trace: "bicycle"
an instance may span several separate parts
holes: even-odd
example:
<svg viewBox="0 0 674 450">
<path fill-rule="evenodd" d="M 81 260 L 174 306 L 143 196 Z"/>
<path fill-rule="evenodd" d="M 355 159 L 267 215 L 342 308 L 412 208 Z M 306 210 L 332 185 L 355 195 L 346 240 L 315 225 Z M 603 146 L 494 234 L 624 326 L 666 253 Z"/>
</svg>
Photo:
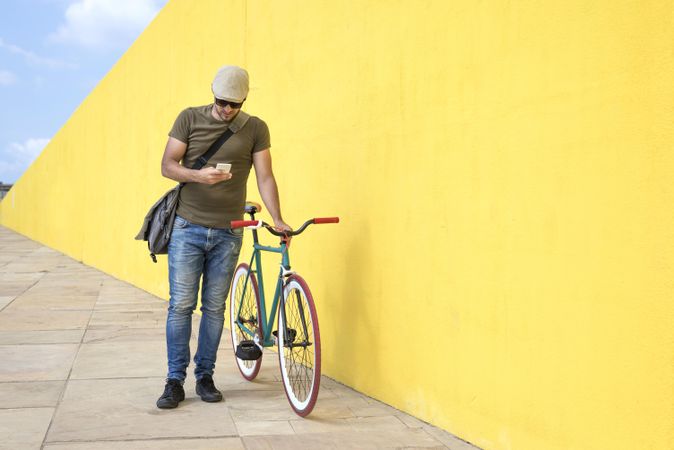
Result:
<svg viewBox="0 0 674 450">
<path fill-rule="evenodd" d="M 292 408 L 301 417 L 307 416 L 314 408 L 320 387 L 321 367 L 321 343 L 316 309 L 312 295 L 305 280 L 295 272 L 291 270 L 288 249 L 291 237 L 299 235 L 311 224 L 338 223 L 340 218 L 316 218 L 306 221 L 298 230 L 281 232 L 264 222 L 255 218 L 255 213 L 262 211 L 259 204 L 247 202 L 244 212 L 250 215 L 250 220 L 232 221 L 231 228 L 251 228 L 253 235 L 253 254 L 248 265 L 244 261 L 238 265 L 233 275 L 230 293 L 230 328 L 236 363 L 245 380 L 252 381 L 257 375 L 261 367 L 263 347 L 277 346 L 280 366 L 285 393 Z M 281 265 L 269 317 L 266 307 L 261 259 L 261 252 L 281 253 Z M 281 238 L 279 247 L 264 246 L 259 243 L 257 231 L 260 227 Z M 273 318 L 277 316 L 277 330 L 272 332 Z"/>
</svg>

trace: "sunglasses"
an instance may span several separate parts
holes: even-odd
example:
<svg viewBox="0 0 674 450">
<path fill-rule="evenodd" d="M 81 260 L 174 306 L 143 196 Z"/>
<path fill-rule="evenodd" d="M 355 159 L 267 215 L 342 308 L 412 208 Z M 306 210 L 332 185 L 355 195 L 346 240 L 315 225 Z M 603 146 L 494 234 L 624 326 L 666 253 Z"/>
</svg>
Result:
<svg viewBox="0 0 674 450">
<path fill-rule="evenodd" d="M 219 107 L 223 107 L 229 106 L 233 109 L 238 109 L 242 107 L 243 102 L 241 102 L 237 103 L 221 99 L 215 98 L 215 102 Z"/>
</svg>

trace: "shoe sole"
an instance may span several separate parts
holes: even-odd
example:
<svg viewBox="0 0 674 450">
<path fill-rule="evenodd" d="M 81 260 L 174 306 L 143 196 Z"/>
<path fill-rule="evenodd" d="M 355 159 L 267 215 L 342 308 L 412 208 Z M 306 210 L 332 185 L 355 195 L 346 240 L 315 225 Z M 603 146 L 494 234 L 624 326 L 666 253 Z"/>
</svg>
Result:
<svg viewBox="0 0 674 450">
<path fill-rule="evenodd" d="M 162 409 L 173 409 L 177 407 L 181 401 L 183 401 L 185 397 L 184 396 L 174 404 L 170 403 L 166 404 L 160 404 L 158 401 L 156 404 L 157 408 Z"/>
<path fill-rule="evenodd" d="M 179 404 L 172 405 L 174 404 L 163 405 L 157 404 L 157 408 L 162 409 L 173 409 L 177 407 L 178 405 Z"/>
</svg>

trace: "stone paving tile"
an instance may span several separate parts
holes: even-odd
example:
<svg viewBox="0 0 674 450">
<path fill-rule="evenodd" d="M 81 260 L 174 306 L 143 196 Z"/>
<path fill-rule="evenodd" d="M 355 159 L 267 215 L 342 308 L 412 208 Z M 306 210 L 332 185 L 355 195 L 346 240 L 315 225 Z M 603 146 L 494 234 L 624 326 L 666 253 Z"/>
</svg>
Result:
<svg viewBox="0 0 674 450">
<path fill-rule="evenodd" d="M 50 295 L 65 295 L 88 296 L 98 296 L 101 288 L 101 278 L 97 274 L 72 272 L 71 277 L 64 273 L 48 273 L 36 284 L 31 288 L 29 292 L 34 293 L 41 293 L 48 291 Z"/>
<path fill-rule="evenodd" d="M 147 311 L 97 311 L 95 310 L 91 318 L 89 328 L 93 329 L 104 328 L 118 328 L 122 327 L 131 328 L 165 328 L 166 324 L 166 316 L 167 312 L 165 310 Z"/>
<path fill-rule="evenodd" d="M 60 381 L 46 381 L 24 382 L 6 382 L 0 383 L 0 400 L 1 398 L 0 409 L 13 408 L 55 407 L 65 386 L 65 380 Z"/>
<path fill-rule="evenodd" d="M 118 298 L 108 301 L 104 301 L 99 297 L 95 307 L 96 311 L 107 312 L 127 312 L 150 311 L 167 311 L 168 303 L 162 300 L 156 301 L 133 299 L 125 301 L 129 299 Z"/>
<path fill-rule="evenodd" d="M 227 374 L 226 376 L 221 372 L 216 372 L 214 376 L 217 383 L 218 388 L 224 391 L 232 393 L 236 391 L 262 391 L 283 392 L 283 387 L 282 383 L 273 379 L 261 379 L 250 382 L 244 379 L 239 373 Z"/>
<path fill-rule="evenodd" d="M 75 284 L 84 285 L 95 284 L 100 287 L 106 280 L 110 278 L 109 276 L 93 268 L 78 263 L 75 267 L 83 269 L 86 269 L 85 273 L 78 273 L 77 278 L 76 279 L 65 277 L 60 273 L 52 272 L 47 272 L 41 281 L 61 285 L 71 285 Z M 60 256 L 65 262 L 69 261 L 68 257 L 61 255 Z"/>
<path fill-rule="evenodd" d="M 78 347 L 76 344 L 41 344 L 39 345 L 0 345 L 0 360 L 2 364 L 0 368 L 0 382 L 11 381 L 65 380 L 68 376 Z"/>
<path fill-rule="evenodd" d="M 237 437 L 237 431 L 228 409 L 225 403 L 206 403 L 197 398 L 191 385 L 186 384 L 186 398 L 176 410 L 158 410 L 154 404 L 163 390 L 164 379 L 160 378 L 141 379 L 70 380 L 47 437 L 47 442 L 56 442 L 86 440 L 133 440 L 157 438 L 196 437 Z"/>
<path fill-rule="evenodd" d="M 67 285 L 58 285 L 39 282 L 25 292 L 34 295 L 41 295 L 47 298 L 56 296 L 57 297 L 66 297 L 70 296 L 75 297 L 91 297 L 95 298 L 98 296 L 99 286 Z"/>
<path fill-rule="evenodd" d="M 365 400 L 369 404 L 371 399 L 365 395 L 349 387 L 328 378 L 326 381 L 326 383 L 321 385 L 321 389 L 325 388 L 329 389 L 333 392 L 335 396 L 339 397 L 343 397 L 345 399 L 351 399 L 360 398 Z"/>
<path fill-rule="evenodd" d="M 316 405 L 311 415 L 312 418 L 321 419 L 341 419 L 354 418 L 356 417 L 349 405 L 356 404 L 364 403 L 364 400 L 359 398 L 348 399 L 348 401 L 344 401 L 345 399 L 337 397 L 328 389 L 321 389 Z"/>
<path fill-rule="evenodd" d="M 67 344 L 65 343 L 79 344 L 85 331 L 84 329 L 76 329 L 74 330 L 51 330 L 33 331 L 29 330 L 19 331 L 0 331 L 0 345 L 15 344 Z"/>
<path fill-rule="evenodd" d="M 379 405 L 372 405 L 368 404 L 364 406 L 359 405 L 349 406 L 350 411 L 357 417 L 373 417 L 390 416 L 394 415 L 398 412 L 396 409 L 386 405 L 381 406 Z"/>
<path fill-rule="evenodd" d="M 422 430 L 405 429 L 398 431 L 354 431 L 348 428 L 312 434 L 250 436 L 246 436 L 242 438 L 248 450 L 269 449 L 280 450 L 311 449 L 407 449 L 415 448 L 434 449 L 447 449 L 444 445 L 430 436 Z"/>
<path fill-rule="evenodd" d="M 45 272 L 34 271 L 26 272 L 15 272 L 8 270 L 4 267 L 0 272 L 0 282 L 5 283 L 21 282 L 26 283 L 33 284 L 45 275 Z"/>
<path fill-rule="evenodd" d="M 166 345 L 164 341 L 156 341 L 126 342 L 110 342 L 91 344 L 82 344 L 74 364 L 70 378 L 75 379 L 108 378 L 143 377 L 153 377 L 160 376 L 166 371 Z"/>
<path fill-rule="evenodd" d="M 246 450 L 295 450 L 300 449 L 323 450 L 334 450 L 346 447 L 339 446 L 337 442 L 329 442 L 326 438 L 329 433 L 325 433 L 318 436 L 312 436 L 308 439 L 304 439 L 295 435 L 284 435 L 254 436 L 242 437 Z"/>
<path fill-rule="evenodd" d="M 0 311 L 4 308 L 14 300 L 15 296 L 0 296 Z"/>
<path fill-rule="evenodd" d="M 111 305 L 115 305 L 119 307 L 138 305 L 148 308 L 163 306 L 168 308 L 168 302 L 165 300 L 147 293 L 137 294 L 135 295 L 127 293 L 120 294 L 104 293 L 103 290 L 99 293 L 98 306 Z"/>
<path fill-rule="evenodd" d="M 27 291 L 37 282 L 35 281 L 27 281 L 15 280 L 0 280 L 0 295 L 4 297 L 14 297 L 18 296 Z M 4 276 L 11 275 L 13 276 L 17 274 L 9 274 L 5 273 Z"/>
<path fill-rule="evenodd" d="M 377 416 L 373 417 L 359 417 L 348 419 L 347 420 L 352 428 L 356 430 L 365 432 L 371 430 L 377 430 L 382 432 L 403 430 L 407 429 L 406 425 L 394 416 Z"/>
<path fill-rule="evenodd" d="M 351 431 L 350 424 L 347 418 L 323 418 L 319 416 L 314 416 L 313 413 L 308 419 L 298 419 L 296 416 L 295 420 L 290 420 L 290 423 L 296 434 L 310 434 L 330 432 L 337 432 L 346 430 Z"/>
<path fill-rule="evenodd" d="M 399 411 L 397 411 L 395 415 L 409 428 L 422 428 L 428 424 L 414 417 Z"/>
<path fill-rule="evenodd" d="M 475 446 L 456 437 L 445 431 L 433 426 L 427 424 L 423 426 L 423 430 L 446 446 L 452 450 L 479 450 Z"/>
<path fill-rule="evenodd" d="M 29 287 L 33 285 L 41 279 L 44 275 L 44 273 L 37 273 L 33 272 L 23 273 L 19 273 L 4 271 L 0 273 L 0 284 L 4 286 L 7 285 L 12 285 L 14 284 Z"/>
<path fill-rule="evenodd" d="M 99 329 L 87 329 L 83 341 L 86 344 L 91 344 L 111 342 L 130 342 L 153 341 L 159 341 L 165 343 L 165 328 L 152 328 L 148 329 L 138 328 L 103 328 Z"/>
<path fill-rule="evenodd" d="M 2 267 L 2 272 L 28 273 L 55 271 L 65 268 L 66 266 L 61 267 L 61 259 L 42 259 L 38 257 L 34 257 L 31 255 L 27 255 L 23 257 L 7 263 L 7 264 Z"/>
<path fill-rule="evenodd" d="M 29 408 L 25 409 L 0 409 L 0 449 L 13 450 L 29 450 L 39 449 L 43 441 L 44 436 L 54 412 L 54 408 Z"/>
<path fill-rule="evenodd" d="M 91 311 L 83 310 L 75 310 L 71 311 L 63 310 L 48 311 L 50 310 L 10 309 L 11 305 L 0 312 L 0 330 L 7 331 L 31 331 L 54 330 L 65 330 L 84 329 L 86 326 L 91 316 Z"/>
<path fill-rule="evenodd" d="M 31 293 L 18 296 L 7 309 L 8 311 L 20 309 L 45 310 L 49 311 L 66 310 L 92 310 L 96 302 L 97 296 L 86 296 L 64 295 L 59 296 L 53 295 L 46 296 L 42 294 L 37 294 Z"/>
<path fill-rule="evenodd" d="M 255 380 L 251 382 L 244 379 L 238 370 L 235 365 L 233 356 L 228 355 L 224 355 L 221 349 L 214 374 L 214 378 L 219 389 L 224 392 L 243 391 L 274 391 L 281 393 L 283 388 L 281 383 L 276 380 L 273 374 L 276 368 L 270 368 L 263 365 L 258 375 Z M 232 393 L 232 396 L 239 395 Z"/>
<path fill-rule="evenodd" d="M 268 391 L 260 390 L 252 391 L 248 390 L 234 391 L 223 391 L 228 406 L 230 410 L 231 415 L 236 422 L 248 422 L 258 420 L 268 421 L 279 420 L 290 421 L 298 418 L 289 405 L 281 384 L 278 391 Z"/>
<path fill-rule="evenodd" d="M 42 246 L 37 243 L 32 241 L 17 234 L 12 235 L 17 239 L 6 239 L 4 233 L 5 229 L 0 226 L 0 245 L 2 246 L 3 250 L 2 256 L 6 259 L 13 259 L 29 253 Z M 8 231 L 10 233 L 14 232 Z"/>
<path fill-rule="evenodd" d="M 251 421 L 235 421 L 239 436 L 264 435 L 279 435 L 296 434 L 288 421 L 276 421 L 255 420 Z"/>
<path fill-rule="evenodd" d="M 230 438 L 200 439 L 164 439 L 142 440 L 110 441 L 86 442 L 68 442 L 47 444 L 43 450 L 182 450 L 186 449 L 195 450 L 212 450 L 216 449 L 237 450 L 245 450 L 242 440 L 238 437 L 232 437 Z"/>
<path fill-rule="evenodd" d="M 123 298 L 121 299 L 143 301 L 147 300 L 152 301 L 165 301 L 165 300 L 130 284 L 126 284 L 117 286 L 112 286 L 108 281 L 103 281 L 100 293 L 102 299 L 106 299 L 113 300 L 117 298 Z M 120 281 L 116 280 L 114 281 L 118 282 Z"/>
</svg>

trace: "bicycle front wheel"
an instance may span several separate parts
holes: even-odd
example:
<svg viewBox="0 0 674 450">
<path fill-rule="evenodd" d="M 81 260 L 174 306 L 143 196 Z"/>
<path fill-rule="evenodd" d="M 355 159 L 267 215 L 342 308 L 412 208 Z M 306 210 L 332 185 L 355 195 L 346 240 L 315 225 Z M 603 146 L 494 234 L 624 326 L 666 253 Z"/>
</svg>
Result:
<svg viewBox="0 0 674 450">
<path fill-rule="evenodd" d="M 315 405 L 319 390 L 321 373 L 321 355 L 320 336 L 316 310 L 313 298 L 305 281 L 299 275 L 291 275 L 288 280 L 283 290 L 283 304 L 278 315 L 278 352 L 281 371 L 285 392 L 292 407 L 297 414 L 304 417 L 312 411 Z"/>
<path fill-rule="evenodd" d="M 262 359 L 261 355 L 257 360 L 244 360 L 236 357 L 236 350 L 241 341 L 249 341 L 257 338 L 261 343 L 262 329 L 262 319 L 260 315 L 260 303 L 256 278 L 246 263 L 241 263 L 235 271 L 230 292 L 230 326 L 232 345 L 234 350 L 236 363 L 243 377 L 249 381 L 253 381 L 260 369 Z"/>
</svg>

